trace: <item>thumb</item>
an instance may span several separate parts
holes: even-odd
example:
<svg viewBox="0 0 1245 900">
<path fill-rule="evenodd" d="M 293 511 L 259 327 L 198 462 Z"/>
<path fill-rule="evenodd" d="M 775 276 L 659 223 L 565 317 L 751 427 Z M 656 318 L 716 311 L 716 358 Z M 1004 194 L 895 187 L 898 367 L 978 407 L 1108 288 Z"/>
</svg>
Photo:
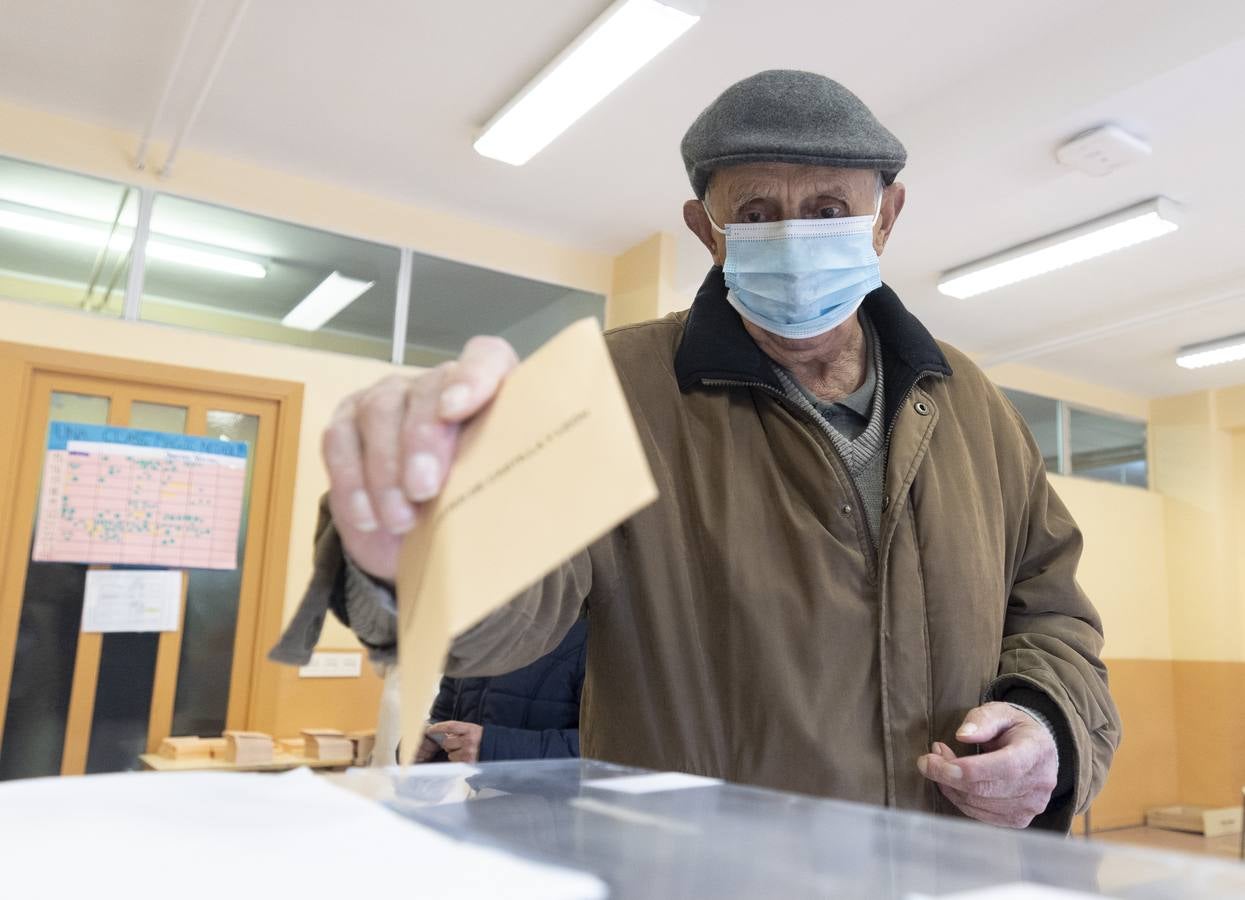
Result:
<svg viewBox="0 0 1245 900">
<path fill-rule="evenodd" d="M 1006 703 L 991 702 L 970 710 L 956 733 L 956 739 L 963 743 L 976 744 L 985 743 L 995 739 L 1016 724 L 1016 711 Z"/>
</svg>

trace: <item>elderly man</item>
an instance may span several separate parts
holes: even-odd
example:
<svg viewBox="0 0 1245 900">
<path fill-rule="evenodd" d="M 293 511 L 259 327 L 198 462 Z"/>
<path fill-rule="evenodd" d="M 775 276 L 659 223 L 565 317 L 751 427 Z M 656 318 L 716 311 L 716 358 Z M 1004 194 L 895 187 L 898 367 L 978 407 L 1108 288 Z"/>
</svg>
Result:
<svg viewBox="0 0 1245 900">
<path fill-rule="evenodd" d="M 880 279 L 878 261 L 904 205 L 904 148 L 848 89 L 814 73 L 768 70 L 730 87 L 694 121 L 681 146 L 694 193 L 683 214 L 715 263 L 689 311 L 612 331 L 606 337 L 660 491 L 660 499 L 455 640 L 445 668 L 453 676 L 492 674 L 525 665 L 553 648 L 586 608 L 592 626 L 580 724 L 584 756 L 878 804 L 964 815 L 998 825 L 1065 830 L 1101 787 L 1120 729 L 1102 664 L 1100 619 L 1074 579 L 1082 537 L 1047 481 L 1040 453 L 1018 414 L 966 356 L 935 341 Z M 328 604 L 380 655 L 392 652 L 395 639 L 391 582 L 402 535 L 420 525 L 420 504 L 435 497 L 453 460 L 457 429 L 485 406 L 517 359 L 504 341 L 476 337 L 456 362 L 410 379 L 394 377 L 345 400 L 324 437 L 331 517 L 321 522 L 317 579 L 277 657 L 307 653 Z"/>
</svg>

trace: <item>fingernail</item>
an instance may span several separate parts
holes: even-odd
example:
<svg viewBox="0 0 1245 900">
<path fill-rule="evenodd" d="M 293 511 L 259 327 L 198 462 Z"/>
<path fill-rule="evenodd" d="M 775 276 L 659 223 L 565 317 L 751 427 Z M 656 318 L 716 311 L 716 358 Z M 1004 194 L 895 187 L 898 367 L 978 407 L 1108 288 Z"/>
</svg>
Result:
<svg viewBox="0 0 1245 900">
<path fill-rule="evenodd" d="M 440 400 L 440 413 L 444 416 L 457 416 L 467 409 L 470 398 L 470 390 L 466 384 L 456 384 L 446 389 L 442 394 Z"/>
<path fill-rule="evenodd" d="M 963 775 L 963 771 L 961 767 L 953 765 L 948 765 L 947 772 L 952 779 L 962 779 Z"/>
<path fill-rule="evenodd" d="M 421 452 L 416 454 L 408 461 L 406 475 L 406 484 L 408 493 L 411 499 L 421 503 L 436 496 L 440 486 L 440 465 L 436 457 L 430 453 Z"/>
<path fill-rule="evenodd" d="M 378 524 L 370 500 L 366 492 L 360 489 L 353 492 L 350 498 L 350 512 L 354 527 L 360 531 L 367 532 L 376 531 Z"/>
<path fill-rule="evenodd" d="M 958 732 L 960 735 L 970 736 L 976 733 L 979 729 L 975 723 L 970 722 L 961 726 Z"/>
<path fill-rule="evenodd" d="M 402 491 L 397 488 L 389 488 L 383 493 L 381 501 L 382 511 L 382 516 L 389 531 L 394 534 L 402 534 L 410 530 L 414 524 L 414 515 Z"/>
<path fill-rule="evenodd" d="M 928 766 L 928 760 L 923 756 L 918 758 L 917 765 L 919 771 L 922 775 L 926 774 Z"/>
</svg>

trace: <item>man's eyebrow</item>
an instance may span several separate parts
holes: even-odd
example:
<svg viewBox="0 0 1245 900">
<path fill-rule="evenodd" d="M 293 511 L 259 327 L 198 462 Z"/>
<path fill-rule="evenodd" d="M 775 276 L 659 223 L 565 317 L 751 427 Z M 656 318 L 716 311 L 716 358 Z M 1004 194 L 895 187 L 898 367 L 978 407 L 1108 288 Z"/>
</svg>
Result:
<svg viewBox="0 0 1245 900">
<path fill-rule="evenodd" d="M 776 183 L 771 180 L 754 180 L 734 184 L 729 188 L 727 199 L 731 204 L 735 205 L 755 199 L 762 199 L 772 196 L 775 191 Z"/>
<path fill-rule="evenodd" d="M 756 199 L 765 199 L 773 196 L 777 185 L 775 181 L 766 179 L 756 179 L 732 184 L 727 191 L 727 200 L 733 207 Z M 853 191 L 848 183 L 839 179 L 828 179 L 824 181 L 811 182 L 809 186 L 815 193 L 811 196 L 820 197 L 828 197 L 846 202 L 852 201 Z"/>
</svg>

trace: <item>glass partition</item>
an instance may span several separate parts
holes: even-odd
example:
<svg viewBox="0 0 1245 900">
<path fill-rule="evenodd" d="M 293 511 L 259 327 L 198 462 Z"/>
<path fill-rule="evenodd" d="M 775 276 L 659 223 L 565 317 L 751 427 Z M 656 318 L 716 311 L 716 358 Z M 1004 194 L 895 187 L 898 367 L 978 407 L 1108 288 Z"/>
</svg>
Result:
<svg viewBox="0 0 1245 900">
<path fill-rule="evenodd" d="M 154 200 L 140 318 L 147 320 L 224 334 L 383 359 L 391 359 L 399 250 L 393 248 L 213 205 L 160 194 Z"/>
<path fill-rule="evenodd" d="M 138 203 L 138 191 L 128 186 L 16 160 L 0 157 L 0 297 L 38 302 L 114 316 L 121 316 Z"/>
<path fill-rule="evenodd" d="M 1144 488 L 1148 483 L 1146 435 L 1146 423 L 1072 407 L 1070 411 L 1071 471 L 1074 475 Z"/>
<path fill-rule="evenodd" d="M 1058 400 L 1011 389 L 1003 389 L 1003 393 L 1012 403 L 1025 421 L 1034 437 L 1042 454 L 1048 471 L 1054 473 L 1060 473 L 1061 422 L 1060 405 Z"/>
<path fill-rule="evenodd" d="M 1049 472 L 1093 479 L 1144 488 L 1148 485 L 1147 425 L 1144 421 L 1080 408 L 1056 399 L 1005 388 L 1003 392 L 1022 416 L 1037 442 Z"/>
<path fill-rule="evenodd" d="M 521 357 L 526 357 L 562 328 L 579 318 L 592 317 L 604 323 L 604 296 L 421 254 L 413 254 L 405 362 L 409 365 L 433 365 L 456 356 L 470 337 L 483 334 L 502 336 L 512 343 Z"/>
<path fill-rule="evenodd" d="M 395 338 L 400 250 L 388 246 L 168 194 L 155 195 L 145 247 L 133 247 L 140 206 L 139 188 L 0 157 L 0 299 L 33 300 L 121 317 L 132 255 L 140 252 L 144 261 L 143 294 L 127 314 L 148 321 L 201 331 L 392 361 L 396 342 L 407 365 L 428 366 L 455 357 L 471 335 L 503 335 L 524 358 L 570 322 L 589 316 L 604 322 L 605 296 L 413 252 L 405 340 Z"/>
</svg>

